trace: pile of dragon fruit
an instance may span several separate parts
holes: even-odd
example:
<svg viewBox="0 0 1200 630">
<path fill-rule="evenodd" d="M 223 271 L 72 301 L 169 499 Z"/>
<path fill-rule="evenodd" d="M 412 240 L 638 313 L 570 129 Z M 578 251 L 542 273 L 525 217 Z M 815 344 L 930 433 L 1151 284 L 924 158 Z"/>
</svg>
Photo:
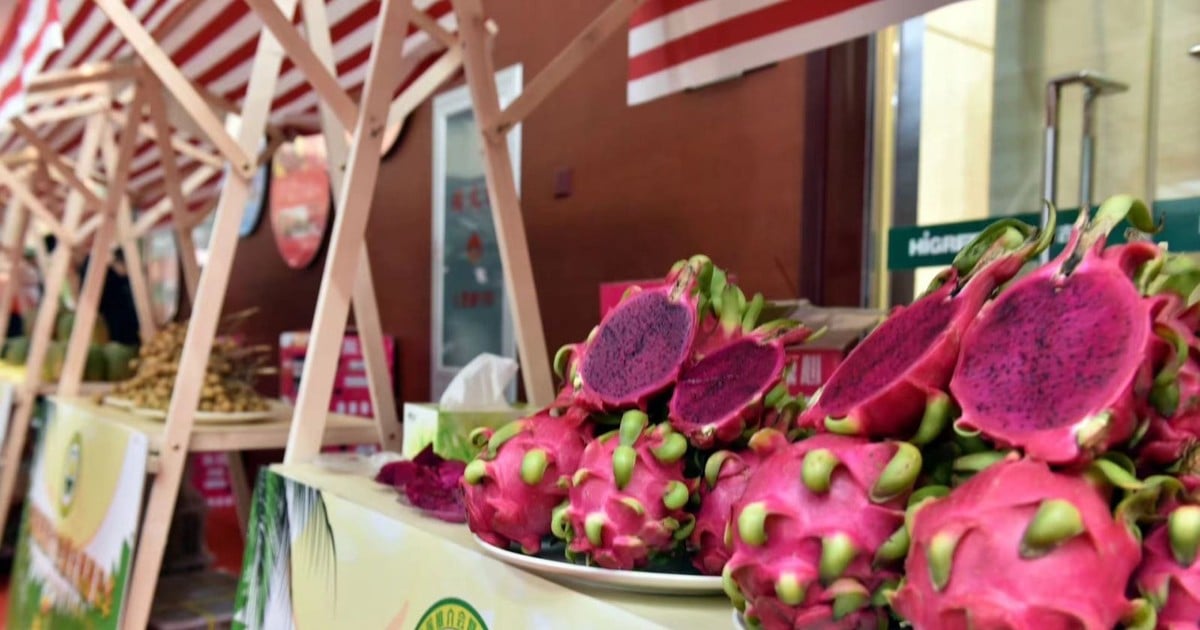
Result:
<svg viewBox="0 0 1200 630">
<path fill-rule="evenodd" d="M 791 321 L 759 322 L 765 300 L 747 297 L 703 255 L 676 264 L 663 287 L 632 292 L 583 341 L 559 352 L 554 364 L 565 384 L 555 403 L 531 417 L 477 436 L 482 453 L 464 471 L 462 483 L 470 528 L 489 544 L 534 554 L 561 538 L 570 560 L 620 571 L 647 568 L 657 559 L 685 554 L 700 573 L 723 576 L 724 589 L 750 628 L 877 628 L 904 622 L 921 630 L 1200 628 L 1200 326 L 1200 267 L 1151 243 L 1154 221 L 1144 203 L 1121 195 L 1080 216 L 1063 252 L 1050 262 L 1019 275 L 1052 241 L 1055 215 L 1040 230 L 1008 218 L 985 228 L 915 303 L 897 309 L 857 346 L 810 401 L 787 394 L 785 348 L 819 334 Z M 1128 243 L 1107 246 L 1108 233 L 1129 220 Z"/>
</svg>

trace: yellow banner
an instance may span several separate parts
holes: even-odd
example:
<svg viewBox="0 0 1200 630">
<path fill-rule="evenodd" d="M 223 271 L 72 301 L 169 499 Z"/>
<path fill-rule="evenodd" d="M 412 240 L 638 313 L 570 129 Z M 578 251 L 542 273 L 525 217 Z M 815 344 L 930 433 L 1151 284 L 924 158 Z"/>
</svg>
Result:
<svg viewBox="0 0 1200 630">
<path fill-rule="evenodd" d="M 554 583 L 484 555 L 465 526 L 428 519 L 398 502 L 394 491 L 363 477 L 327 472 L 310 465 L 276 466 L 262 474 L 256 489 L 251 541 L 238 598 L 237 628 L 341 628 L 403 630 L 458 630 L 664 628 L 732 628 L 731 607 L 725 597 L 658 597 L 596 589 L 577 589 Z"/>
</svg>

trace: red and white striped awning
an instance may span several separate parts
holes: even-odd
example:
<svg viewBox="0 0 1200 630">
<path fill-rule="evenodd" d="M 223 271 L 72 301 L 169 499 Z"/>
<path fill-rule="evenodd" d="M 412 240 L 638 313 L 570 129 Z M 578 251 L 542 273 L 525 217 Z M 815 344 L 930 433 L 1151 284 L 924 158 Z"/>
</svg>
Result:
<svg viewBox="0 0 1200 630">
<path fill-rule="evenodd" d="M 124 0 L 186 76 L 200 86 L 240 108 L 246 89 L 259 34 L 266 27 L 243 0 Z M 61 0 L 60 8 L 66 44 L 44 62 L 44 72 L 74 68 L 87 63 L 133 59 L 136 54 L 103 12 L 90 0 Z M 354 99 L 360 93 L 367 68 L 376 17 L 380 7 L 379 0 L 326 0 L 339 81 Z M 285 58 L 274 96 L 270 125 L 286 131 L 313 132 L 319 129 L 318 98 L 298 68 Z M 130 196 L 137 208 L 148 208 L 165 196 L 163 175 L 155 142 L 144 138 L 137 147 L 129 182 Z M 78 152 L 84 129 L 83 118 L 40 126 L 34 130 L 62 155 L 72 157 Z M 411 24 L 404 47 L 408 80 L 435 60 L 441 45 Z M 457 22 L 449 0 L 417 0 L 413 3 L 453 33 Z M 203 207 L 219 194 L 222 172 L 215 172 L 188 198 L 192 208 Z M 9 128 L 0 131 L 0 154 L 22 150 L 26 142 Z M 175 153 L 185 180 L 204 165 L 189 155 Z M 61 107 L 85 100 L 79 96 L 30 107 L 29 114 Z M 189 143 L 214 151 L 205 141 L 194 137 Z M 295 21 L 299 25 L 302 19 L 298 9 Z M 29 0 L 33 5 L 50 0 Z"/>
<path fill-rule="evenodd" d="M 0 4 L 0 9 L 7 13 L 1 17 L 5 20 L 0 28 L 0 103 L 0 124 L 24 111 L 25 86 L 43 65 L 48 55 L 63 46 L 63 34 L 59 19 L 59 9 L 57 0 L 12 0 Z"/>
<path fill-rule="evenodd" d="M 672 93 L 734 77 L 748 70 L 859 37 L 957 0 L 647 0 L 631 18 L 628 46 L 629 63 L 627 101 L 631 105 L 644 103 Z"/>
</svg>

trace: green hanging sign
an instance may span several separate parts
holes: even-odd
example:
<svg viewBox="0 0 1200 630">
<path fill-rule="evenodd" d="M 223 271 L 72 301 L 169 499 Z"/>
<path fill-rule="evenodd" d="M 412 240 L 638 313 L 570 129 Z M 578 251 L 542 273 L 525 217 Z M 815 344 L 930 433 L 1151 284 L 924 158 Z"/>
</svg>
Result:
<svg viewBox="0 0 1200 630">
<path fill-rule="evenodd" d="M 947 265 L 952 261 L 957 252 L 967 245 L 980 231 L 999 217 L 986 219 L 920 226 L 902 226 L 889 229 L 888 269 L 892 271 L 910 270 L 921 267 Z M 1153 237 L 1156 242 L 1166 243 L 1170 251 L 1181 252 L 1200 251 L 1200 197 L 1154 202 L 1153 209 L 1156 217 L 1163 217 L 1164 229 Z M 1059 212 L 1055 237 L 1050 248 L 1051 256 L 1057 255 L 1068 241 L 1072 226 L 1078 215 L 1078 209 L 1068 209 Z M 1040 214 L 1028 213 L 1013 217 L 1032 225 L 1040 224 Z M 1125 242 L 1124 229 L 1117 229 L 1110 238 L 1109 243 Z"/>
</svg>

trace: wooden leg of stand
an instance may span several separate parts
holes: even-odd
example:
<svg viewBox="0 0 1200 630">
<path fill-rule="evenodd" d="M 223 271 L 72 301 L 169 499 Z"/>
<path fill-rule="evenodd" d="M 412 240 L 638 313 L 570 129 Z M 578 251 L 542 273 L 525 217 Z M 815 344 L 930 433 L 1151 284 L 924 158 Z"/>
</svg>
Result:
<svg viewBox="0 0 1200 630">
<path fill-rule="evenodd" d="M 397 452 L 401 449 L 401 428 L 386 350 L 368 253 L 364 242 L 362 256 L 352 295 L 352 305 L 363 353 L 373 416 L 377 427 L 381 448 Z M 329 69 L 334 68 L 334 57 L 324 0 L 302 0 L 302 7 L 309 44 L 320 61 Z M 334 193 L 340 196 L 344 170 L 348 156 L 348 150 L 343 129 L 336 115 L 326 105 L 321 108 L 322 125 L 326 142 L 326 150 Z"/>
<path fill-rule="evenodd" d="M 399 63 L 402 40 L 392 34 L 405 32 L 412 6 L 407 0 L 383 0 L 379 15 L 357 125 L 336 213 L 308 348 L 308 356 L 319 357 L 336 356 L 344 334 L 353 289 L 361 258 L 361 250 L 380 163 L 379 154 L 388 107 L 397 82 L 394 70 Z M 305 361 L 301 381 L 304 385 L 300 391 L 290 432 L 285 462 L 303 461 L 317 454 L 323 438 L 336 368 L 336 361 Z"/>
<path fill-rule="evenodd" d="M 244 540 L 247 531 L 251 501 L 251 489 L 248 482 L 241 451 L 231 451 L 224 454 L 229 473 L 229 480 L 234 501 L 238 523 Z"/>
<path fill-rule="evenodd" d="M 237 232 L 250 191 L 250 180 L 235 176 L 225 182 L 217 208 L 207 263 L 200 277 L 192 314 L 179 363 L 179 369 L 169 405 L 158 472 L 151 487 L 132 570 L 131 581 L 122 628 L 143 630 L 148 626 L 155 590 L 169 531 L 170 522 L 177 500 L 208 359 L 216 333 L 237 243 Z M 268 31 L 260 34 L 248 87 L 249 94 L 273 94 L 282 64 L 282 49 Z M 255 151 L 265 131 L 271 99 L 245 99 L 235 151 L 248 155 Z M 287 16 L 294 12 L 296 0 L 275 0 Z M 247 178 L 253 174 L 253 168 L 239 169 Z"/>
<path fill-rule="evenodd" d="M 70 243 L 60 242 L 47 265 L 42 303 L 34 323 L 26 367 L 25 382 L 18 393 L 18 403 L 10 422 L 9 434 L 6 439 L 0 464 L 0 533 L 4 530 L 13 496 L 21 459 L 33 414 L 41 381 L 41 374 L 57 319 L 59 298 L 71 263 Z M 93 117 L 86 125 L 79 159 L 76 166 L 80 176 L 89 176 L 94 166 L 100 139 L 108 129 L 101 118 Z M 81 219 L 86 199 L 75 190 L 69 194 L 64 220 L 68 233 L 77 227 Z"/>
</svg>

